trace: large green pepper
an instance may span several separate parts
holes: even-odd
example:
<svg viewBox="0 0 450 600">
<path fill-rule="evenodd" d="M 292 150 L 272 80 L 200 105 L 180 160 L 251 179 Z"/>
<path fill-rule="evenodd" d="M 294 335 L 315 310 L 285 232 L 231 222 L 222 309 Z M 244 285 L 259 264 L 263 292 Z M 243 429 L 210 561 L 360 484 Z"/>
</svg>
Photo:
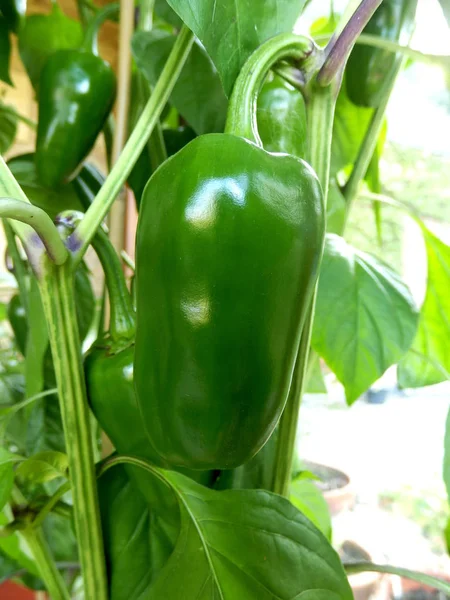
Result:
<svg viewBox="0 0 450 600">
<path fill-rule="evenodd" d="M 397 55 L 391 52 L 361 44 L 356 44 L 348 60 L 345 77 L 347 93 L 351 101 L 357 105 L 376 108 L 379 104 L 383 81 L 387 78 L 395 66 Z M 394 41 L 404 45 L 408 43 L 414 28 L 417 0 L 384 0 L 366 26 L 363 33 L 377 36 L 390 41 Z"/>
<path fill-rule="evenodd" d="M 138 401 L 147 432 L 156 450 L 169 464 L 195 469 L 230 469 L 245 463 L 265 444 L 275 427 L 286 402 L 302 327 L 318 271 L 324 236 L 324 210 L 321 190 L 316 175 L 306 163 L 290 155 L 272 154 L 245 139 L 229 134 L 209 134 L 195 139 L 155 172 L 144 191 L 137 233 L 137 327 L 135 357 L 135 383 Z"/>
<path fill-rule="evenodd" d="M 258 130 L 265 149 L 270 152 L 281 152 L 304 158 L 307 148 L 307 131 L 306 108 L 302 94 L 279 76 L 275 76 L 264 84 L 258 97 L 258 105 L 257 114 Z"/>
<path fill-rule="evenodd" d="M 109 64 L 94 53 L 96 45 L 93 41 L 96 30 L 88 29 L 86 41 L 81 49 L 63 49 L 52 54 L 45 64 L 41 74 L 38 99 L 39 113 L 36 152 L 36 169 L 41 182 L 48 187 L 55 187 L 68 180 L 92 148 L 113 106 L 116 84 L 114 72 Z"/>
</svg>

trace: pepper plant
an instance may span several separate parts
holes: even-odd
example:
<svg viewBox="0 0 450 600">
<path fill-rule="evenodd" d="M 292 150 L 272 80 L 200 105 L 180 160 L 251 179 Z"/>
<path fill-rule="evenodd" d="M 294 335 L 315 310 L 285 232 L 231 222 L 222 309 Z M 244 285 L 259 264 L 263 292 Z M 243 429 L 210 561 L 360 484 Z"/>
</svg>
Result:
<svg viewBox="0 0 450 600">
<path fill-rule="evenodd" d="M 303 600 L 351 600 L 348 574 L 368 570 L 402 574 L 450 593 L 448 583 L 390 565 L 343 564 L 331 543 L 328 521 L 292 489 L 300 476 L 294 459 L 301 396 L 320 382 L 320 356 L 344 385 L 348 402 L 352 403 L 393 364 L 398 363 L 403 385 L 418 386 L 444 380 L 450 368 L 446 344 L 450 308 L 441 278 L 449 263 L 449 248 L 424 227 L 419 215 L 410 207 L 381 196 L 378 165 L 384 139 L 386 106 L 397 76 L 408 58 L 444 63 L 445 58 L 426 56 L 407 47 L 414 27 L 415 0 L 351 0 L 339 21 L 333 15 L 309 36 L 292 34 L 296 22 L 302 24 L 305 2 L 297 0 L 213 0 L 150 0 L 102 6 L 83 0 L 77 3 L 79 20 L 70 19 L 54 1 L 48 14 L 27 14 L 24 0 L 2 0 L 0 7 L 0 78 L 10 85 L 9 60 L 11 44 L 15 42 L 39 103 L 36 152 L 0 161 L 0 212 L 8 245 L 7 262 L 18 288 L 7 309 L 15 343 L 2 354 L 0 486 L 0 578 L 14 578 L 59 600 L 78 596 L 91 600 L 299 598 Z M 379 225 L 385 201 L 419 221 L 427 246 L 429 270 L 427 297 L 420 311 L 401 277 L 378 259 L 349 245 L 344 236 L 350 211 L 360 189 L 369 190 Z M 112 244 L 104 221 L 125 184 L 132 190 L 139 213 L 136 237 L 136 269 L 129 287 L 124 276 L 122 255 Z M 130 44 L 133 65 L 116 76 L 97 48 L 98 30 L 108 18 L 120 22 L 122 58 Z M 0 142 L 3 154 L 13 143 L 18 119 L 36 127 L 12 107 L 2 104 Z M 84 255 L 91 246 L 104 271 L 106 292 L 96 300 Z M 104 175 L 90 163 L 89 153 L 98 137 L 104 137 L 109 171 Z M 100 449 L 106 435 L 113 444 L 112 454 Z M 130 16 L 136 26 L 131 40 L 125 35 Z M 117 113 L 110 113 L 117 92 Z"/>
</svg>

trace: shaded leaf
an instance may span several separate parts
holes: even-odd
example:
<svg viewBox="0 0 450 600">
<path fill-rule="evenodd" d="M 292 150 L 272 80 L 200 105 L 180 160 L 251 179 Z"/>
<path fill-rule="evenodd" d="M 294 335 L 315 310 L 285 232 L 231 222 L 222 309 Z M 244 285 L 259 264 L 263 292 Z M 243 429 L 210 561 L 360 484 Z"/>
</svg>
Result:
<svg viewBox="0 0 450 600">
<path fill-rule="evenodd" d="M 328 233 L 319 280 L 318 294 L 312 340 L 312 347 L 323 358 L 345 387 L 347 401 L 350 405 L 383 374 L 389 366 L 398 362 L 409 348 L 416 331 L 418 318 L 417 311 L 408 288 L 395 272 L 372 256 L 353 248 L 343 238 Z"/>
<path fill-rule="evenodd" d="M 0 537 L 0 556 L 7 557 L 9 566 L 11 568 L 11 562 L 13 562 L 21 568 L 23 568 L 36 577 L 40 576 L 39 574 L 37 566 L 27 547 L 26 547 L 17 533 L 14 533 L 6 537 Z M 8 524 L 9 520 L 4 513 L 0 515 L 0 527 Z"/>
<path fill-rule="evenodd" d="M 21 58 L 34 88 L 38 88 L 41 70 L 50 55 L 58 49 L 79 47 L 82 40 L 82 29 L 80 23 L 66 16 L 57 3 L 52 3 L 51 13 L 47 15 L 39 14 L 31 15 L 26 17 L 24 25 L 19 33 L 19 50 Z"/>
<path fill-rule="evenodd" d="M 182 25 L 182 22 L 180 18 L 175 12 L 168 4 L 166 0 L 155 0 L 155 14 L 161 19 L 167 23 L 179 29 Z"/>
<path fill-rule="evenodd" d="M 21 459 L 16 455 L 12 454 L 0 446 L 0 510 L 2 510 L 9 499 L 13 487 L 14 479 L 14 471 L 13 467 L 15 462 L 17 462 Z"/>
<path fill-rule="evenodd" d="M 330 180 L 328 193 L 327 210 L 327 232 L 341 235 L 344 229 L 346 214 L 346 202 L 342 193 L 335 179 L 334 178 Z"/>
<path fill-rule="evenodd" d="M 8 106 L 0 102 L 0 154 L 4 154 L 11 146 L 14 141 L 17 131 L 17 117 L 14 111 Z"/>
<path fill-rule="evenodd" d="M 446 425 L 444 443 L 444 454 L 443 473 L 443 477 L 447 492 L 448 498 L 450 504 L 450 408 L 446 420 Z"/>
<path fill-rule="evenodd" d="M 304 0 L 234 0 L 230 2 L 219 2 L 215 0 L 167 0 L 169 4 L 199 39 L 212 59 L 221 77 L 225 93 L 229 95 L 239 71 L 252 52 L 268 39 L 280 33 L 292 31 L 296 21 L 305 4 Z"/>
<path fill-rule="evenodd" d="M 311 362 L 308 368 L 308 377 L 305 392 L 311 394 L 327 394 L 327 389 L 321 367 L 319 358 L 317 354 L 312 354 L 311 352 L 310 359 Z"/>
<path fill-rule="evenodd" d="M 11 80 L 9 71 L 10 67 L 11 43 L 8 24 L 5 18 L 0 15 L 0 79 L 9 85 L 12 85 L 12 80 Z"/>
<path fill-rule="evenodd" d="M 17 471 L 17 475 L 34 483 L 45 483 L 60 477 L 67 477 L 68 465 L 67 455 L 60 452 L 52 451 L 46 451 L 38 453 L 24 461 L 19 467 Z"/>
<path fill-rule="evenodd" d="M 227 101 L 219 78 L 214 66 L 204 50 L 198 44 L 194 44 L 171 95 L 171 101 L 177 110 L 198 134 L 223 131 L 226 117 Z M 176 37 L 157 29 L 150 32 L 138 32 L 133 36 L 132 49 L 137 66 L 144 74 L 152 86 L 156 83 L 175 42 Z"/>
<path fill-rule="evenodd" d="M 302 474 L 291 482 L 289 498 L 293 505 L 301 511 L 325 536 L 330 541 L 332 529 L 331 522 L 331 518 L 328 505 L 321 492 L 314 483 L 305 478 L 304 474 Z"/>
<path fill-rule="evenodd" d="M 427 287 L 424 304 L 421 309 L 418 329 L 410 350 L 399 364 L 398 379 L 401 387 L 420 387 L 441 382 L 450 377 L 450 247 L 422 226 L 426 249 L 428 265 Z"/>
<path fill-rule="evenodd" d="M 240 490 L 217 492 L 205 488 L 175 472 L 164 472 L 164 476 L 174 488 L 179 499 L 182 521 L 180 534 L 173 553 L 150 590 L 148 600 L 166 598 L 197 598 L 201 600 L 219 599 L 256 598 L 264 600 L 300 598 L 304 600 L 351 600 L 353 596 L 338 556 L 320 531 L 287 500 L 269 492 Z"/>
</svg>

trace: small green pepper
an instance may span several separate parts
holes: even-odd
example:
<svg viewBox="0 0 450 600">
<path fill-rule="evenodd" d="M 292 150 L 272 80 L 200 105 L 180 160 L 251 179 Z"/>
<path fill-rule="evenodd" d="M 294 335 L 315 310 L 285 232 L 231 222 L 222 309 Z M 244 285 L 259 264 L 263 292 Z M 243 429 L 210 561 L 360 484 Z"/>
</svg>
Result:
<svg viewBox="0 0 450 600">
<path fill-rule="evenodd" d="M 48 187 L 55 187 L 70 179 L 82 161 L 90 151 L 105 123 L 114 103 L 116 82 L 114 73 L 110 65 L 96 54 L 95 38 L 99 22 L 95 21 L 87 33 L 86 41 L 81 49 L 64 49 L 56 51 L 46 62 L 41 74 L 38 99 L 39 113 L 36 152 L 36 169 L 41 182 Z"/>
<path fill-rule="evenodd" d="M 350 100 L 356 105 L 376 108 L 379 104 L 383 81 L 388 77 L 390 72 L 395 68 L 397 55 L 389 51 L 357 43 L 352 51 L 348 61 L 345 73 L 346 89 Z M 414 28 L 417 0 L 383 0 L 362 33 L 372 35 L 404 45 L 408 43 Z"/>
</svg>

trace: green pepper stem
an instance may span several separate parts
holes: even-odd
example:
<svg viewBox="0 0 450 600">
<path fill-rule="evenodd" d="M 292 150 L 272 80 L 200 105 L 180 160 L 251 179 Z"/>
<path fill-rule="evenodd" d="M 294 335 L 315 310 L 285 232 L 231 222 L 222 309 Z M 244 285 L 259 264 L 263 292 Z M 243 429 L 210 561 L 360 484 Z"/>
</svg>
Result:
<svg viewBox="0 0 450 600">
<path fill-rule="evenodd" d="M 99 11 L 92 17 L 87 26 L 83 42 L 81 48 L 95 55 L 98 55 L 98 31 L 105 21 L 118 14 L 120 9 L 120 5 L 116 3 L 108 5 Z"/>
<path fill-rule="evenodd" d="M 0 199 L 0 217 L 13 219 L 27 224 L 35 230 L 53 262 L 58 265 L 64 264 L 68 257 L 68 252 L 58 233 L 57 229 L 51 219 L 45 211 L 25 201 L 4 197 Z M 28 236 L 28 245 L 37 246 L 37 240 L 32 238 L 35 236 Z"/>
<path fill-rule="evenodd" d="M 295 452 L 296 435 L 299 411 L 308 373 L 308 363 L 313 322 L 317 287 L 316 285 L 302 332 L 287 403 L 280 421 L 275 462 L 272 490 L 277 493 L 288 497 L 289 493 L 292 465 Z M 336 93 L 335 85 L 322 88 L 314 86 L 308 98 L 307 110 L 308 126 L 309 152 L 308 161 L 315 170 L 323 188 L 325 207 L 327 199 L 331 151 L 331 145 Z"/>
<path fill-rule="evenodd" d="M 59 571 L 40 527 L 31 526 L 18 531 L 18 536 L 24 541 L 36 563 L 38 571 L 52 600 L 70 600 L 70 596 L 64 581 Z M 26 499 L 16 485 L 12 493 L 13 502 L 20 505 L 26 504 Z"/>
<path fill-rule="evenodd" d="M 188 56 L 194 40 L 193 34 L 187 27 L 183 26 L 150 98 L 145 107 L 137 124 L 127 142 L 120 156 L 86 214 L 84 218 L 71 236 L 71 246 L 75 251 L 74 259 L 76 263 L 80 262 L 96 231 L 102 222 L 141 153 L 148 139 L 154 128 L 179 76 Z"/>
<path fill-rule="evenodd" d="M 92 245 L 102 265 L 109 296 L 111 316 L 109 329 L 111 338 L 114 342 L 133 340 L 135 335 L 135 315 L 130 294 L 127 287 L 120 259 L 106 233 L 100 228 L 92 241 Z"/>
<path fill-rule="evenodd" d="M 73 496 L 74 520 L 84 584 L 85 597 L 97 600 L 107 600 L 108 596 L 105 561 L 95 474 L 93 445 L 80 345 L 73 290 L 73 265 L 68 261 L 60 267 L 53 265 L 46 260 L 44 273 L 39 282 L 44 309 L 48 325 L 53 362 L 57 383 L 69 465 L 69 470 Z"/>
<path fill-rule="evenodd" d="M 243 66 L 235 83 L 228 108 L 225 132 L 243 137 L 262 147 L 262 143 L 258 133 L 256 114 L 258 94 L 266 76 L 271 67 L 281 60 L 288 60 L 295 63 L 308 71 L 313 70 L 318 63 L 321 51 L 310 38 L 289 34 L 280 34 L 261 45 L 250 57 Z"/>
</svg>

